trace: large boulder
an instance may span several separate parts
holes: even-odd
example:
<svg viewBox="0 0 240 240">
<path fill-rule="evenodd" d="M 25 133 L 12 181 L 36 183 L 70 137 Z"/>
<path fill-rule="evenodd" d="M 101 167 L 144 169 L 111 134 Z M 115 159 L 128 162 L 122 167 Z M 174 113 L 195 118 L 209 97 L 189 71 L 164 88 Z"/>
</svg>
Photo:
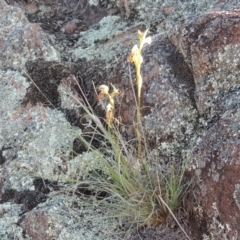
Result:
<svg viewBox="0 0 240 240">
<path fill-rule="evenodd" d="M 173 28 L 170 33 L 170 39 L 182 54 L 192 71 L 194 77 L 195 89 L 195 102 L 199 116 L 198 121 L 198 128 L 194 138 L 191 141 L 189 152 L 186 156 L 190 162 L 189 166 L 195 183 L 191 194 L 190 201 L 194 209 L 193 213 L 198 223 L 199 228 L 205 235 L 206 239 L 238 239 L 240 234 L 240 226 L 239 228 L 240 216 L 239 199 L 240 193 L 239 189 L 240 177 L 240 142 L 239 138 L 240 102 L 239 60 L 240 48 L 240 12 L 238 8 L 226 11 L 210 11 L 199 18 Z"/>
</svg>

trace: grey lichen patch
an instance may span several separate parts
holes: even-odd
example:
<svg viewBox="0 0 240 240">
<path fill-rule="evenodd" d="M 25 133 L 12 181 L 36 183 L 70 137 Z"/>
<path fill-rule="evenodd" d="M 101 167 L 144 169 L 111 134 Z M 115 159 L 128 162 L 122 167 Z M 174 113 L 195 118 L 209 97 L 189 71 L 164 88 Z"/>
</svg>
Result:
<svg viewBox="0 0 240 240">
<path fill-rule="evenodd" d="M 233 197 L 235 201 L 235 202 L 237 205 L 240 211 L 240 184 L 236 184 L 235 187 L 234 194 L 233 192 Z"/>
<path fill-rule="evenodd" d="M 52 13 L 51 12 L 51 7 L 46 6 L 42 5 L 40 5 L 39 8 L 39 13 L 37 13 L 41 16 L 45 16 L 44 15 Z"/>
<path fill-rule="evenodd" d="M 22 209 L 21 211 L 21 206 L 17 204 L 5 203 L 4 204 L 0 204 L 0 239 L 3 240 L 15 239 L 24 240 L 30 240 L 30 238 L 26 237 L 23 236 L 23 233 L 24 229 L 20 226 L 18 225 L 19 217 L 20 213 L 21 215 Z"/>
<path fill-rule="evenodd" d="M 10 150 L 5 150 L 2 148 L 8 148 L 11 144 L 19 128 L 22 128 L 18 124 L 17 120 L 13 126 L 11 120 L 15 117 L 13 113 L 17 111 L 18 108 L 20 108 L 22 99 L 26 93 L 26 88 L 30 85 L 26 80 L 26 78 L 22 76 L 19 72 L 11 71 L 12 70 L 4 71 L 0 71 L 0 80 L 1 78 L 0 85 L 1 92 L 0 111 L 0 149 L 3 149 L 2 154 L 5 160 L 9 158 L 11 159 L 15 157 L 16 154 L 14 150 L 12 150 L 10 155 L 6 152 Z M 15 142 L 14 146 L 16 147 Z"/>
<path fill-rule="evenodd" d="M 235 91 L 239 89 L 238 73 L 239 65 L 239 54 L 240 56 L 239 44 L 229 44 L 212 54 L 211 58 L 214 58 L 214 62 L 211 64 L 213 65 L 208 67 L 212 70 L 207 74 L 209 75 L 204 74 L 199 78 L 196 79 L 197 84 L 196 87 L 196 101 L 200 114 L 204 114 L 208 109 L 211 109 L 212 113 L 211 115 L 214 116 L 214 112 L 216 105 L 220 99 L 218 98 L 222 98 L 231 91 Z M 204 53 L 202 52 L 201 58 L 209 59 L 209 52 Z M 195 56 L 193 60 L 198 67 L 198 56 Z"/>
<path fill-rule="evenodd" d="M 26 163 L 24 164 L 20 164 L 18 165 L 22 167 L 21 171 L 16 171 L 16 166 L 9 166 L 8 169 L 8 177 L 5 181 L 4 183 L 3 190 L 4 191 L 7 189 L 12 189 L 20 191 L 22 191 L 26 189 L 30 190 L 34 190 L 34 186 L 32 184 L 33 180 L 32 176 L 28 174 L 28 171 L 26 171 L 26 167 L 27 169 L 28 167 Z M 4 168 L 0 170 L 0 174 L 6 174 L 6 168 Z"/>
<path fill-rule="evenodd" d="M 67 121 L 62 113 L 54 109 L 46 108 L 41 105 L 22 107 L 21 102 L 29 84 L 23 76 L 18 72 L 7 70 L 9 71 L 0 71 L 1 78 L 0 85 L 2 92 L 3 101 L 0 102 L 0 111 L 1 115 L 0 122 L 0 148 L 3 148 L 2 154 L 7 163 L 0 169 L 0 173 L 7 176 L 4 184 L 4 188 L 12 188 L 17 190 L 32 189 L 32 184 L 31 177 L 35 175 L 47 178 L 56 178 L 59 172 L 64 171 L 63 166 L 64 157 L 68 155 L 72 149 L 73 140 L 80 134 L 80 130 L 72 127 Z"/>
<path fill-rule="evenodd" d="M 215 162 L 213 162 L 212 161 L 211 166 L 208 170 L 207 176 L 208 175 L 210 177 L 212 177 L 213 181 L 218 182 L 219 180 L 220 175 L 218 171 L 219 169 L 218 170 L 217 166 Z M 221 167 L 220 168 L 221 170 Z"/>
<path fill-rule="evenodd" d="M 0 28 L 11 27 L 13 27 L 16 23 L 21 22 L 27 22 L 27 19 L 23 11 L 22 11 L 18 8 L 13 6 L 7 5 L 4 6 L 4 11 L 1 11 L 0 14 L 1 21 L 0 24 Z M 1 4 L 0 2 L 0 7 L 2 7 Z"/>
<path fill-rule="evenodd" d="M 91 28 L 87 31 L 80 34 L 80 37 L 74 49 L 70 51 L 73 55 L 75 60 L 84 58 L 89 61 L 96 59 L 100 59 L 107 62 L 111 61 L 115 59 L 117 54 L 121 53 L 125 50 L 117 43 L 112 43 L 105 45 L 104 43 L 111 39 L 116 35 L 121 33 L 129 28 L 127 26 L 127 22 L 121 20 L 121 18 L 117 16 L 107 16 L 102 19 L 95 27 Z"/>
<path fill-rule="evenodd" d="M 60 96 L 61 100 L 61 108 L 65 109 L 69 109 L 74 110 L 72 109 L 78 110 L 76 109 L 82 108 L 80 106 L 83 100 L 80 98 L 79 94 L 76 93 L 72 88 L 70 84 L 69 85 L 67 81 L 68 80 L 64 81 L 66 79 L 62 79 L 64 80 L 59 85 L 57 90 Z M 76 85 L 77 81 L 77 79 L 75 83 Z"/>
<path fill-rule="evenodd" d="M 4 119 L 11 117 L 11 113 L 15 110 L 20 107 L 22 99 L 26 93 L 26 89 L 30 86 L 25 77 L 24 77 L 18 72 L 9 70 L 5 71 L 0 70 L 0 80 L 1 78 L 0 85 L 1 92 L 0 111 L 0 116 L 1 114 L 0 123 Z M 4 123 L 0 124 L 0 130 L 4 125 L 2 124 Z"/>
<path fill-rule="evenodd" d="M 240 111 L 235 108 L 229 109 L 223 114 L 219 120 L 210 127 L 198 133 L 198 137 L 192 140 L 190 149 L 186 156 L 191 163 L 192 169 L 194 165 L 198 168 L 206 168 L 207 164 L 211 163 L 207 168 L 207 175 L 217 182 L 220 176 L 220 171 L 223 167 L 227 165 L 238 164 L 239 160 L 239 145 L 240 143 L 238 138 L 239 128 Z M 229 101 L 233 103 L 234 100 L 229 97 Z"/>
<path fill-rule="evenodd" d="M 140 1 L 130 0 L 129 3 L 130 9 L 133 8 L 138 14 L 137 18 L 143 21 L 148 26 L 157 22 L 164 21 L 165 26 L 167 29 L 173 27 L 177 21 L 182 21 L 180 20 L 186 19 L 190 17 L 199 15 L 209 9 L 211 9 L 218 0 L 208 1 L 187 1 L 187 2 L 183 0 L 179 1 L 173 0 L 151 0 L 147 1 L 141 0 Z"/>
<path fill-rule="evenodd" d="M 161 33 L 152 37 L 152 44 L 144 47 L 143 55 L 142 74 L 143 78 L 142 101 L 142 117 L 144 129 L 149 143 L 155 145 L 158 149 L 157 153 L 154 149 L 152 154 L 155 156 L 164 156 L 172 160 L 181 161 L 180 159 L 181 151 L 186 147 L 187 143 L 194 133 L 194 130 L 197 117 L 197 112 L 192 101 L 191 97 L 193 89 L 192 85 L 193 79 L 187 66 L 179 63 L 180 56 L 176 54 L 176 50 L 169 40 L 166 34 Z M 132 91 L 128 91 L 124 100 L 123 108 L 129 115 L 135 112 L 134 109 L 135 103 L 133 96 Z M 122 71 L 123 76 L 121 82 L 125 89 L 131 89 L 128 70 L 124 65 L 126 71 Z M 174 71 L 175 64 L 179 67 L 180 71 Z"/>
<path fill-rule="evenodd" d="M 145 131 L 152 136 L 155 136 L 156 140 L 156 142 L 160 142 L 160 144 L 158 144 L 158 148 L 161 154 L 162 154 L 167 157 L 173 157 L 176 161 L 176 153 L 178 156 L 179 150 L 181 147 L 181 142 L 180 142 L 175 138 L 177 138 L 179 134 L 183 136 L 180 129 L 176 127 L 180 123 L 177 121 L 168 121 L 169 125 L 167 124 L 161 124 L 162 121 L 161 120 L 158 115 L 157 115 L 153 113 L 145 117 Z M 160 123 L 157 127 L 156 122 Z"/>
<path fill-rule="evenodd" d="M 89 174 L 94 172 L 95 171 L 100 171 L 104 174 L 108 174 L 109 173 L 107 168 L 103 161 L 104 157 L 106 161 L 111 160 L 106 158 L 108 157 L 101 155 L 101 153 L 100 152 L 96 153 L 92 152 L 85 152 L 81 154 L 80 154 L 68 162 L 67 167 L 67 171 L 63 174 L 59 175 L 58 179 L 62 181 L 69 182 L 76 182 L 77 180 L 78 179 L 85 180 L 89 178 Z"/>
<path fill-rule="evenodd" d="M 43 110 L 45 115 L 44 117 L 40 107 L 35 107 L 32 118 L 35 120 L 30 122 L 27 131 L 25 135 L 29 140 L 25 139 L 21 149 L 18 153 L 17 161 L 14 161 L 9 164 L 8 168 L 13 169 L 14 173 L 19 168 L 31 175 L 31 174 L 45 178 L 52 179 L 58 179 L 58 174 L 64 171 L 63 161 L 65 156 L 69 154 L 72 150 L 72 143 L 75 138 L 80 134 L 80 130 L 72 128 L 70 124 L 66 120 L 63 114 L 57 111 L 48 108 Z M 19 130 L 15 137 L 17 138 L 23 134 Z M 41 118 L 45 118 L 42 121 Z"/>
<path fill-rule="evenodd" d="M 89 4 L 91 5 L 98 6 L 99 2 L 98 0 L 89 0 Z"/>
</svg>

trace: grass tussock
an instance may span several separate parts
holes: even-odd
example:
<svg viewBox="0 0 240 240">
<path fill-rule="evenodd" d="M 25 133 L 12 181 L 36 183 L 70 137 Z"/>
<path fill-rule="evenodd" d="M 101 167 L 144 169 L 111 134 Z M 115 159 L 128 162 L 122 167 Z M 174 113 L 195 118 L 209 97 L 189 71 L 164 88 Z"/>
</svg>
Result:
<svg viewBox="0 0 240 240">
<path fill-rule="evenodd" d="M 121 219 L 130 229 L 144 226 L 153 227 L 161 225 L 171 214 L 180 226 L 173 212 L 179 205 L 183 199 L 190 184 L 183 184 L 183 177 L 185 168 L 183 164 L 176 166 L 171 165 L 166 169 L 156 170 L 157 159 L 152 158 L 148 150 L 148 144 L 144 137 L 143 127 L 141 121 L 140 105 L 142 84 L 141 67 L 143 60 L 141 53 L 144 43 L 150 43 L 149 38 L 146 38 L 147 30 L 143 33 L 138 31 L 139 46 L 135 45 L 132 49 L 131 53 L 128 58 L 128 62 L 134 63 L 136 72 L 137 91 L 136 102 L 137 109 L 136 120 L 136 141 L 127 142 L 122 135 L 117 124 L 114 125 L 115 99 L 121 92 L 112 85 L 112 92 L 107 85 L 102 85 L 98 87 L 99 92 L 98 99 L 99 100 L 105 97 L 109 100 L 106 109 L 106 121 L 102 120 L 96 115 L 82 92 L 83 100 L 78 100 L 81 107 L 85 110 L 86 114 L 93 124 L 90 127 L 91 129 L 89 133 L 96 142 L 95 136 L 101 136 L 101 141 L 97 148 L 93 146 L 92 141 L 86 140 L 83 135 L 78 137 L 84 144 L 87 150 L 94 154 L 101 161 L 102 169 L 94 171 L 90 174 L 89 179 L 81 182 L 82 185 L 88 186 L 95 191 L 98 201 L 89 201 L 103 211 L 108 211 L 111 217 Z M 182 228 L 187 238 L 189 238 Z"/>
<path fill-rule="evenodd" d="M 95 201 L 88 197 L 87 201 L 103 211 L 108 211 L 111 215 L 109 217 L 121 219 L 127 225 L 132 229 L 144 226 L 150 227 L 154 227 L 163 223 L 174 210 L 178 207 L 186 193 L 189 185 L 183 184 L 184 166 L 169 166 L 168 170 L 156 171 L 155 165 L 157 160 L 152 158 L 148 151 L 148 147 L 145 140 L 140 157 L 136 146 L 138 144 L 131 141 L 127 142 L 123 137 L 119 130 L 118 126 L 111 122 L 111 127 L 107 127 L 109 122 L 101 120 L 94 112 L 89 104 L 86 105 L 87 99 L 83 101 L 79 101 L 79 103 L 93 123 L 89 133 L 94 140 L 94 136 L 101 136 L 101 140 L 100 147 L 96 148 L 91 144 L 92 141 L 86 141 L 84 135 L 78 137 L 84 144 L 88 151 L 91 151 L 96 157 L 96 159 L 100 159 L 103 169 L 97 170 L 90 173 L 89 180 L 85 180 L 78 183 L 82 185 L 87 186 L 94 190 L 98 201 Z"/>
</svg>

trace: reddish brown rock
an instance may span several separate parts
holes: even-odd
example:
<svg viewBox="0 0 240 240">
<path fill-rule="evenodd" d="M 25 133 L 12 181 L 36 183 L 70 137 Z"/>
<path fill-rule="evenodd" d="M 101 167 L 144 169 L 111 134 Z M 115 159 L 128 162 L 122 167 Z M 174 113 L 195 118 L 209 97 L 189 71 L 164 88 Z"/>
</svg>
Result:
<svg viewBox="0 0 240 240">
<path fill-rule="evenodd" d="M 219 231 L 219 236 L 225 237 L 223 239 L 233 239 L 232 236 L 238 236 L 240 230 L 239 225 L 240 218 L 239 197 L 239 190 L 238 186 L 240 182 L 240 151 L 239 128 L 240 112 L 232 109 L 216 123 L 208 129 L 203 131 L 194 144 L 191 157 L 193 161 L 192 164 L 197 169 L 192 171 L 192 174 L 195 178 L 195 186 L 192 191 L 192 197 L 191 201 L 196 201 L 194 203 L 195 215 L 200 228 L 207 234 L 211 235 Z"/>
<path fill-rule="evenodd" d="M 17 7 L 7 5 L 7 4 L 0 0 L 0 6 L 1 10 L 0 15 L 1 20 L 0 27 L 0 56 L 1 60 L 0 67 L 2 69 L 19 69 L 23 70 L 25 62 L 29 59 L 33 60 L 39 57 L 50 60 L 58 60 L 59 54 L 50 44 L 53 43 L 53 39 L 49 36 L 42 30 L 38 24 L 33 24 L 28 22 L 27 18 L 24 13 L 24 11 Z"/>
<path fill-rule="evenodd" d="M 191 144 L 189 159 L 191 162 L 192 174 L 195 184 L 192 190 L 190 202 L 194 207 L 194 215 L 197 220 L 198 226 L 206 239 L 239 239 L 240 233 L 240 229 L 239 225 L 240 219 L 239 197 L 240 169 L 240 138 L 239 131 L 240 113 L 239 109 L 240 103 L 239 61 L 240 49 L 240 10 L 234 10 L 232 11 L 215 11 L 207 13 L 198 19 L 184 25 L 178 26 L 170 32 L 170 38 L 184 57 L 193 73 L 195 86 L 195 98 L 197 109 L 199 113 L 199 130 Z"/>
<path fill-rule="evenodd" d="M 240 46 L 240 10 L 234 10 L 232 11 L 215 11 L 207 13 L 200 18 L 184 25 L 179 25 L 170 32 L 170 39 L 183 55 L 189 66 L 192 70 L 196 87 L 195 99 L 200 114 L 210 114 L 212 118 L 214 113 L 210 112 L 214 109 L 219 97 L 225 95 L 230 91 L 233 91 L 240 86 L 240 82 L 238 81 L 237 74 L 240 68 L 239 62 Z"/>
<path fill-rule="evenodd" d="M 24 229 L 26 229 L 26 234 L 27 232 L 28 236 L 32 238 L 32 239 L 39 240 L 45 239 L 46 240 L 51 240 L 52 238 L 51 234 L 49 234 L 47 230 L 50 228 L 48 216 L 44 212 L 40 211 L 33 211 L 25 217 L 22 226 L 23 224 Z"/>
<path fill-rule="evenodd" d="M 166 16 L 170 14 L 174 11 L 176 7 L 174 6 L 170 6 L 162 8 L 162 10 L 164 14 L 165 16 L 166 14 Z"/>
</svg>

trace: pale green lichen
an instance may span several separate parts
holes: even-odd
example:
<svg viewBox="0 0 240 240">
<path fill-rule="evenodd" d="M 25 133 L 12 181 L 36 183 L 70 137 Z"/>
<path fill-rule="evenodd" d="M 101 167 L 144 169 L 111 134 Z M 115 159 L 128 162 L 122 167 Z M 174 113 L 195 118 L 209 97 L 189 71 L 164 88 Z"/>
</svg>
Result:
<svg viewBox="0 0 240 240">
<path fill-rule="evenodd" d="M 21 149 L 17 149 L 17 161 L 11 161 L 8 165 L 8 169 L 12 173 L 5 182 L 5 187 L 11 186 L 13 188 L 18 190 L 29 189 L 31 186 L 30 180 L 31 176 L 40 177 L 53 180 L 57 180 L 66 166 L 63 163 L 64 159 L 72 150 L 72 143 L 76 137 L 77 137 L 81 134 L 80 130 L 71 126 L 62 113 L 54 109 L 46 108 L 43 109 L 41 106 L 36 106 L 31 109 L 32 119 L 27 122 L 21 119 L 17 120 L 18 125 L 12 121 L 11 124 L 5 125 L 4 130 L 4 134 L 12 134 L 13 131 L 15 141 L 22 141 Z M 9 154 L 9 149 L 4 154 Z M 19 177 L 23 180 L 18 181 Z M 60 166 L 62 170 L 58 170 Z M 28 177 L 24 177 L 26 173 Z"/>
<path fill-rule="evenodd" d="M 75 49 L 69 51 L 73 54 L 75 60 L 84 58 L 89 61 L 97 59 L 103 60 L 107 62 L 111 61 L 115 59 L 117 54 L 124 51 L 123 47 L 118 44 L 120 43 L 114 42 L 106 44 L 103 43 L 114 37 L 114 36 L 130 29 L 131 28 L 127 26 L 127 22 L 121 20 L 121 18 L 117 16 L 107 16 L 102 19 L 98 24 L 91 28 L 87 31 L 81 33 L 79 40 L 76 45 Z"/>
<path fill-rule="evenodd" d="M 101 170 L 103 174 L 108 174 L 108 171 L 106 167 L 102 161 L 101 156 L 93 152 L 85 152 L 81 154 L 80 154 L 73 159 L 68 162 L 67 172 L 63 174 L 62 173 L 59 177 L 60 180 L 66 180 L 67 182 L 72 181 L 76 181 L 76 179 L 80 179 L 85 180 L 88 178 L 90 172 L 93 172 L 97 170 Z"/>
<path fill-rule="evenodd" d="M 1 214 L 0 221 L 0 239 L 3 240 L 15 239 L 22 240 L 29 240 L 31 239 L 26 236 L 26 238 L 23 233 L 24 229 L 20 226 L 19 221 L 19 217 L 22 213 L 21 205 L 17 204 L 9 203 L 3 203 L 5 204 L 0 204 L 0 216 Z"/>
<path fill-rule="evenodd" d="M 89 5 L 91 5 L 98 6 L 99 2 L 99 0 L 89 0 Z"/>
<path fill-rule="evenodd" d="M 196 86 L 197 105 L 200 114 L 203 114 L 210 109 L 210 117 L 214 116 L 217 103 L 220 97 L 223 98 L 225 94 L 228 94 L 229 92 L 239 88 L 238 68 L 239 54 L 240 56 L 239 44 L 231 44 L 224 46 L 217 51 L 213 53 L 211 57 L 214 58 L 214 62 L 208 67 L 214 70 L 202 75 L 201 74 L 201 78 L 196 78 L 197 85 Z M 204 64 L 209 65 L 209 52 L 207 51 L 201 53 L 201 58 L 206 60 L 206 62 L 203 62 Z M 194 64 L 198 67 L 198 62 L 199 60 L 197 56 L 195 58 L 193 55 L 192 59 Z M 210 87 L 211 91 L 208 90 Z"/>
</svg>

